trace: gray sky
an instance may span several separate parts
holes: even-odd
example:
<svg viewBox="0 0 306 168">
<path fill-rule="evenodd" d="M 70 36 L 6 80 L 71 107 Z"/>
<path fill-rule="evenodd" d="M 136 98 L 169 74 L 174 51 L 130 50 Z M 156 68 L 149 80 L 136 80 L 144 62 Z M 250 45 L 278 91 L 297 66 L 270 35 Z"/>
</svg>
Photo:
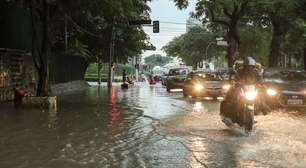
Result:
<svg viewBox="0 0 306 168">
<path fill-rule="evenodd" d="M 144 52 L 143 56 L 145 57 L 154 54 L 160 54 L 164 55 L 166 54 L 161 51 L 161 48 L 173 39 L 173 38 L 185 33 L 186 31 L 186 21 L 189 17 L 190 12 L 194 11 L 196 0 L 190 0 L 190 4 L 187 10 L 179 10 L 175 5 L 173 1 L 169 0 L 154 0 L 150 3 L 151 11 L 151 19 L 154 20 L 159 20 L 160 22 L 160 33 L 158 33 L 154 34 L 152 28 L 153 27 L 144 27 L 145 32 L 150 36 L 150 42 L 158 49 L 155 51 L 148 51 Z"/>
</svg>

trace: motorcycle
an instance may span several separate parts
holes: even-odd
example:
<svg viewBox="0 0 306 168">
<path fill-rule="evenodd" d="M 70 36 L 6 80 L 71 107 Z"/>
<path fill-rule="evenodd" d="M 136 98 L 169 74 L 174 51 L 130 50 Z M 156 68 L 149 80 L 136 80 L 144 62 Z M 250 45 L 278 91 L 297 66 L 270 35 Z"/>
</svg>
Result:
<svg viewBox="0 0 306 168">
<path fill-rule="evenodd" d="M 153 75 L 149 75 L 149 84 L 151 85 L 155 85 L 156 83 L 156 82 Z"/>
<path fill-rule="evenodd" d="M 141 74 L 139 78 L 140 83 L 141 82 L 145 82 L 146 80 L 145 75 L 143 74 Z"/>
<path fill-rule="evenodd" d="M 243 86 L 237 87 L 236 93 L 238 93 L 238 97 L 234 96 L 231 97 L 236 97 L 235 100 L 230 101 L 228 100 L 222 101 L 220 107 L 220 113 L 223 124 L 224 122 L 227 126 L 231 126 L 236 123 L 237 124 L 241 127 L 245 127 L 244 128 L 246 132 L 251 132 L 253 128 L 254 122 L 254 117 L 256 109 L 256 106 L 255 106 L 258 95 L 258 91 L 256 87 L 256 85 L 241 85 Z"/>
</svg>

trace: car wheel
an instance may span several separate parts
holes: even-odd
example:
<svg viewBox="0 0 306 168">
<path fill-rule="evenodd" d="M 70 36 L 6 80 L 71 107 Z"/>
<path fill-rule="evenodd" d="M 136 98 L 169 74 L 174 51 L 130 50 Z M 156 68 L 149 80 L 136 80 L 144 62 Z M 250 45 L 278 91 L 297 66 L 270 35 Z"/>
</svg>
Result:
<svg viewBox="0 0 306 168">
<path fill-rule="evenodd" d="M 183 90 L 183 96 L 186 97 L 188 96 L 187 91 Z"/>
<path fill-rule="evenodd" d="M 197 98 L 199 96 L 193 95 L 190 96 L 193 98 Z"/>
</svg>

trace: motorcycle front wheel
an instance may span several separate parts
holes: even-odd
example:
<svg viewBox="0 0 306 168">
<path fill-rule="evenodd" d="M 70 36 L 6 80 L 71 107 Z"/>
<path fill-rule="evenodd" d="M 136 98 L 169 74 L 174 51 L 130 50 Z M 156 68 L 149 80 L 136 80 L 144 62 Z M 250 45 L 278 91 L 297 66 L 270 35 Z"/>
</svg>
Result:
<svg viewBox="0 0 306 168">
<path fill-rule="evenodd" d="M 254 110 L 250 110 L 246 108 L 245 107 L 244 114 L 244 126 L 246 131 L 251 132 L 253 128 L 254 122 Z"/>
</svg>

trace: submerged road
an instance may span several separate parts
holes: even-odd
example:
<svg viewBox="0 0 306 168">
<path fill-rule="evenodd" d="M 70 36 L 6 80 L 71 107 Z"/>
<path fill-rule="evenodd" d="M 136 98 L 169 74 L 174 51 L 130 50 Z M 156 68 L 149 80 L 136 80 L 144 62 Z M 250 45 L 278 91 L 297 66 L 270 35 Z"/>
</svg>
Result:
<svg viewBox="0 0 306 168">
<path fill-rule="evenodd" d="M 306 168 L 306 112 L 281 111 L 273 112 L 266 116 L 255 117 L 258 122 L 254 131 L 250 136 L 246 136 L 239 128 L 229 129 L 220 121 L 219 112 L 219 102 L 194 99 L 183 98 L 182 93 L 167 93 L 165 88 L 159 85 L 153 86 L 144 83 L 131 88 L 126 91 L 122 91 L 119 86 L 114 86 L 111 93 L 104 87 L 93 86 L 88 90 L 65 95 L 59 97 L 59 109 L 57 113 L 39 110 L 22 109 L 16 110 L 7 105 L 1 105 L 0 114 L 0 168 L 81 168 L 116 167 L 181 168 L 190 167 L 194 168 L 203 167 L 283 167 Z"/>
</svg>

